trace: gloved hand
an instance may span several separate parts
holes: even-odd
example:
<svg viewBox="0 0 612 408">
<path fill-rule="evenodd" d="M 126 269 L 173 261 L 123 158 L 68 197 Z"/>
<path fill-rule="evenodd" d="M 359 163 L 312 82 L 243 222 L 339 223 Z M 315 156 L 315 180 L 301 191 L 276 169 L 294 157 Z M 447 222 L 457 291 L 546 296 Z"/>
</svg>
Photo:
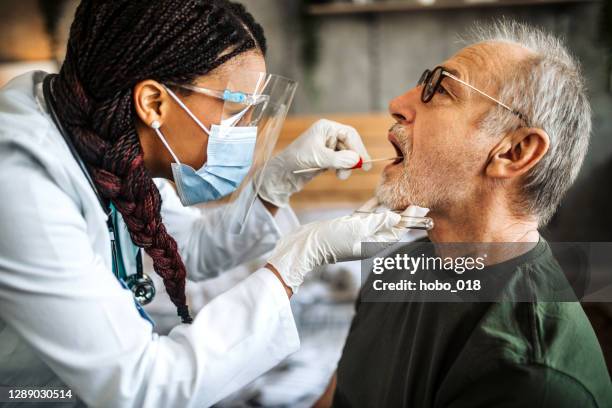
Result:
<svg viewBox="0 0 612 408">
<path fill-rule="evenodd" d="M 316 167 L 337 169 L 337 175 L 341 180 L 350 177 L 350 168 L 356 165 L 360 159 L 364 161 L 371 160 L 357 131 L 352 127 L 328 120 L 322 119 L 313 124 L 310 128 L 288 146 L 284 151 L 272 158 L 263 171 L 258 174 L 260 182 L 259 196 L 266 201 L 278 207 L 287 207 L 290 195 L 301 190 L 306 183 L 325 170 L 313 172 L 294 174 L 293 171 L 303 169 Z M 371 164 L 367 163 L 361 167 L 366 171 L 371 168 Z"/>
<path fill-rule="evenodd" d="M 267 262 L 276 268 L 286 285 L 296 293 L 298 288 L 302 283 L 306 274 L 316 267 L 325 264 L 357 259 L 361 256 L 361 242 L 391 242 L 399 240 L 402 230 L 396 227 L 402 218 L 399 214 L 388 211 L 383 213 L 361 214 L 355 214 L 334 219 L 315 222 L 304 225 L 281 239 Z"/>
</svg>

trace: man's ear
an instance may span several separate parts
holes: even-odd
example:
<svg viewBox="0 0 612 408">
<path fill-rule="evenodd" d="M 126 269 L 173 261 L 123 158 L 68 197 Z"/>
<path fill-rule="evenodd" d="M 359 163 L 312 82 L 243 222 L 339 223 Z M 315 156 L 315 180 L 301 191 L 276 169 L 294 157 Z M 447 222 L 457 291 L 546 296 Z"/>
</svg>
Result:
<svg viewBox="0 0 612 408">
<path fill-rule="evenodd" d="M 167 100 L 167 92 L 161 84 L 153 80 L 145 80 L 136 84 L 133 91 L 133 95 L 136 113 L 141 120 L 148 126 L 155 121 L 157 121 L 163 125 L 164 113 L 168 104 L 163 102 Z"/>
<path fill-rule="evenodd" d="M 536 165 L 547 152 L 550 144 L 550 140 L 548 135 L 544 130 L 537 128 L 520 128 L 515 131 L 510 133 L 497 145 L 492 149 L 489 158 L 489 162 L 486 168 L 486 175 L 493 178 L 509 179 L 523 175 Z"/>
</svg>

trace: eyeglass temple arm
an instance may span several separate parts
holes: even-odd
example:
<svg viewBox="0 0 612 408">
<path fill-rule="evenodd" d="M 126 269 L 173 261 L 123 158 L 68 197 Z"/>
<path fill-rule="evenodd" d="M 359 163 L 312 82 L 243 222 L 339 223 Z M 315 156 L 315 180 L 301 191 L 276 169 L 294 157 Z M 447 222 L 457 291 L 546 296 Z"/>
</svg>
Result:
<svg viewBox="0 0 612 408">
<path fill-rule="evenodd" d="M 212 90 L 205 88 L 188 84 L 183 84 L 185 85 L 175 85 L 177 86 L 197 92 L 201 93 L 208 96 L 215 97 L 215 98 L 223 100 L 223 93 L 222 91 Z"/>
<path fill-rule="evenodd" d="M 208 134 L 210 134 L 210 130 L 204 125 L 178 97 L 175 93 L 166 86 L 164 84 L 164 87 L 169 94 L 174 100 L 196 123 L 202 130 Z"/>
<path fill-rule="evenodd" d="M 466 82 L 458 78 L 452 74 L 446 71 L 443 71 L 443 74 L 448 77 L 449 77 L 454 80 L 457 81 L 466 86 L 477 92 L 483 96 L 495 102 L 504 108 L 511 112 L 520 116 L 522 116 L 521 114 L 500 101 L 494 98 L 483 92 Z"/>
</svg>

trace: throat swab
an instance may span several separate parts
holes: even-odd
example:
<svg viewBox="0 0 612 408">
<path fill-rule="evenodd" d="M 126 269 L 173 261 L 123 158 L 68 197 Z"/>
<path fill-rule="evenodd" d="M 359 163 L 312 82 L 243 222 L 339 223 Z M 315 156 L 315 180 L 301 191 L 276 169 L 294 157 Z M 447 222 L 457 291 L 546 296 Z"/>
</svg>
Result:
<svg viewBox="0 0 612 408">
<path fill-rule="evenodd" d="M 368 160 L 364 161 L 360 158 L 359 162 L 354 166 L 349 169 L 357 169 L 362 168 L 364 164 L 377 162 L 386 161 L 396 160 L 400 158 L 402 158 L 402 156 L 397 156 L 399 157 L 383 158 Z M 293 171 L 293 174 L 297 174 L 317 171 L 324 170 L 326 169 L 324 168 L 314 167 L 316 168 L 310 168 L 298 170 Z"/>
<path fill-rule="evenodd" d="M 401 218 L 400 222 L 394 227 L 407 229 L 426 230 L 430 230 L 434 228 L 434 222 L 432 218 L 415 216 L 413 210 L 410 206 L 403 210 L 389 210 L 380 207 L 381 205 L 377 197 L 373 197 L 356 210 L 355 209 L 354 214 L 373 214 L 379 211 L 377 210 L 391 211 L 400 214 Z"/>
</svg>

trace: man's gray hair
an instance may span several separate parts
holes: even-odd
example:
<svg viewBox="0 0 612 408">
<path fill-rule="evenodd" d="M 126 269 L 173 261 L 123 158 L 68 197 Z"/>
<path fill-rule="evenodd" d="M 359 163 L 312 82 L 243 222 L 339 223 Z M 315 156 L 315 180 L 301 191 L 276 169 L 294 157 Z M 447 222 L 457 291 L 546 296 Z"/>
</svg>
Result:
<svg viewBox="0 0 612 408">
<path fill-rule="evenodd" d="M 469 37 L 472 43 L 496 41 L 520 45 L 530 51 L 530 56 L 508 69 L 501 85 L 499 99 L 526 117 L 528 126 L 543 129 L 550 136 L 550 149 L 538 164 L 526 174 L 522 197 L 516 200 L 517 208 L 524 214 L 539 215 L 540 225 L 545 225 L 554 214 L 562 198 L 577 177 L 587 151 L 591 130 L 591 110 L 579 64 L 560 40 L 551 34 L 536 28 L 509 20 L 501 20 L 492 24 L 476 27 Z M 521 123 L 517 116 L 504 109 L 494 108 L 485 116 L 480 128 L 492 135 L 502 134 L 518 127 Z"/>
</svg>

